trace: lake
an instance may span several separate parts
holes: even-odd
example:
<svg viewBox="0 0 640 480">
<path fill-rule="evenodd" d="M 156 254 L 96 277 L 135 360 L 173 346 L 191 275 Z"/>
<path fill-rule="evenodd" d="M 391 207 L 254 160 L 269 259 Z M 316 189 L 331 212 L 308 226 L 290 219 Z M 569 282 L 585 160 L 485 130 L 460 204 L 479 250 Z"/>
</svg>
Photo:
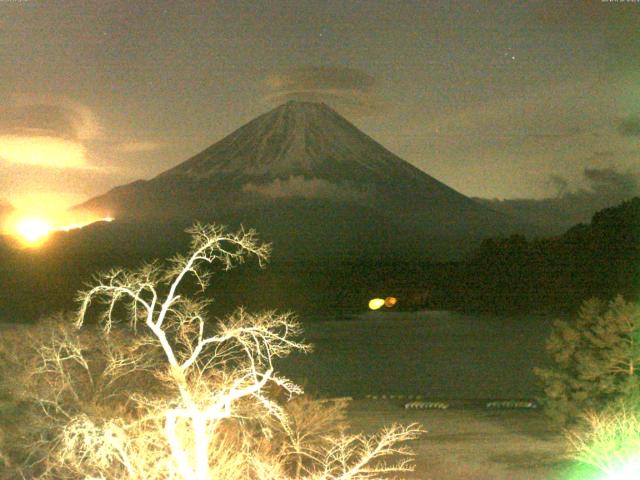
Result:
<svg viewBox="0 0 640 480">
<path fill-rule="evenodd" d="M 314 346 L 314 352 L 305 355 L 297 354 L 277 362 L 276 368 L 279 372 L 304 385 L 308 392 L 322 396 L 421 395 L 426 398 L 455 400 L 532 398 L 542 393 L 531 368 L 548 364 L 544 347 L 553 319 L 547 316 L 509 316 L 469 315 L 440 311 L 404 312 L 383 311 L 366 313 L 342 320 L 313 319 L 303 320 L 305 339 Z"/>
</svg>

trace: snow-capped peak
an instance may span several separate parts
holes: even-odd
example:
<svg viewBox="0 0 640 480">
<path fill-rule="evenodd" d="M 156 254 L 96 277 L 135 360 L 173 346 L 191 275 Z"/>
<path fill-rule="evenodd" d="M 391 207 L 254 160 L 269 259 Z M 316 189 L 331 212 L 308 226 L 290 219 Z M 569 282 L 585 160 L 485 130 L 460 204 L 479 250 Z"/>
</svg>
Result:
<svg viewBox="0 0 640 480">
<path fill-rule="evenodd" d="M 161 175 L 163 177 L 175 175 L 201 179 L 223 175 L 268 181 L 300 176 L 311 178 L 320 178 L 334 182 L 351 181 L 367 181 L 367 177 L 373 176 L 378 178 L 396 174 L 400 170 L 413 175 L 420 174 L 434 180 L 397 157 L 362 132 L 325 104 L 306 102 L 290 101 L 255 119 L 197 155 Z"/>
</svg>

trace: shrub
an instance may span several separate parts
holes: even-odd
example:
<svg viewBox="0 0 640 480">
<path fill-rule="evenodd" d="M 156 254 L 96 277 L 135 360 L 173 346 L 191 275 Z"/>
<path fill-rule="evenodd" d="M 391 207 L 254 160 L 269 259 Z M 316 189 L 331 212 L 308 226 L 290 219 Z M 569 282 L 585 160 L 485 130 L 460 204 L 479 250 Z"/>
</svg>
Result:
<svg viewBox="0 0 640 480">
<path fill-rule="evenodd" d="M 601 412 L 589 411 L 585 413 L 580 424 L 566 432 L 566 436 L 571 445 L 570 456 L 575 460 L 583 464 L 590 466 L 607 475 L 607 478 L 638 478 L 640 474 L 640 411 L 637 404 L 625 401 L 621 401 Z"/>
<path fill-rule="evenodd" d="M 545 396 L 541 401 L 548 415 L 561 424 L 570 423 L 577 420 L 585 410 L 599 412 L 617 400 L 638 394 L 638 370 L 640 358 L 640 312 L 634 304 L 626 302 L 621 296 L 607 304 L 597 299 L 588 300 L 582 304 L 576 323 L 556 321 L 546 347 L 555 364 L 552 368 L 536 368 L 535 372 L 543 384 Z"/>
</svg>

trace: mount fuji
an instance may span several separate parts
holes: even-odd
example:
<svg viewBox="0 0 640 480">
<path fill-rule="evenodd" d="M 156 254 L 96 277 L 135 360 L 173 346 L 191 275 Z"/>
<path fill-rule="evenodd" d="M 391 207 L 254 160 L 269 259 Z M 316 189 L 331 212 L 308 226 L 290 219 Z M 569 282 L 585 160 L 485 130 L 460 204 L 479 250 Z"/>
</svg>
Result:
<svg viewBox="0 0 640 480">
<path fill-rule="evenodd" d="M 186 224 L 196 219 L 234 225 L 243 224 L 257 229 L 263 238 L 273 242 L 276 256 L 315 258 L 331 255 L 352 257 L 385 258 L 449 257 L 473 245 L 483 237 L 524 231 L 528 228 L 512 218 L 492 210 L 461 194 L 398 157 L 368 136 L 325 104 L 291 101 L 256 118 L 195 156 L 149 180 L 141 180 L 118 187 L 75 208 L 114 217 L 123 222 L 163 224 L 167 222 Z"/>
</svg>

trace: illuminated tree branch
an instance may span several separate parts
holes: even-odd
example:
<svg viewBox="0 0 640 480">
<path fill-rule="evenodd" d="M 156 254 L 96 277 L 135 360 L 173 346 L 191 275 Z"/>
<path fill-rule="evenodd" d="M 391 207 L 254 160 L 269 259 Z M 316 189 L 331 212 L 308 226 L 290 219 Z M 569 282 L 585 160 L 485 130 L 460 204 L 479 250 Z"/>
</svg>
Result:
<svg viewBox="0 0 640 480">
<path fill-rule="evenodd" d="M 303 393 L 301 387 L 276 373 L 273 361 L 296 351 L 308 352 L 310 347 L 300 340 L 301 326 L 291 314 L 270 311 L 255 314 L 239 309 L 213 326 L 207 316 L 208 301 L 188 296 L 188 278 L 204 292 L 212 277 L 206 267 L 216 265 L 226 271 L 253 255 L 262 266 L 266 261 L 271 247 L 258 243 L 253 230 L 228 233 L 222 227 L 196 224 L 189 232 L 193 239 L 187 256 L 175 255 L 166 266 L 155 261 L 136 270 L 115 269 L 95 277 L 93 284 L 78 296 L 77 327 L 85 325 L 92 305 L 98 305 L 101 345 L 97 357 L 91 347 L 63 329 L 38 349 L 39 365 L 36 371 L 40 383 L 34 397 L 62 432 L 44 448 L 50 453 L 41 478 L 213 480 L 219 478 L 274 480 L 341 480 L 381 478 L 410 470 L 410 451 L 397 443 L 415 439 L 422 432 L 417 425 L 388 428 L 375 437 L 331 433 L 303 434 L 298 421 L 292 423 L 286 408 L 273 398 L 275 392 L 290 399 Z M 151 389 L 127 390 L 139 383 L 140 373 L 152 378 Z M 128 343 L 118 323 L 123 318 L 133 333 Z M 106 404 L 113 399 L 125 400 L 112 406 Z M 280 440 L 269 445 L 275 431 Z"/>
<path fill-rule="evenodd" d="M 205 304 L 183 299 L 178 291 L 186 277 L 191 275 L 203 291 L 207 286 L 211 275 L 202 269 L 202 264 L 220 263 L 225 271 L 242 262 L 247 255 L 254 255 L 262 265 L 269 255 L 269 246 L 259 244 L 253 231 L 228 234 L 222 227 L 196 224 L 189 232 L 193 239 L 188 257 L 175 256 L 164 271 L 156 264 L 148 265 L 137 271 L 114 270 L 96 278 L 97 285 L 80 294 L 81 303 L 76 324 L 82 325 L 92 300 L 99 300 L 107 306 L 101 318 L 106 332 L 112 328 L 116 305 L 123 302 L 128 309 L 133 327 L 140 317 L 159 343 L 171 368 L 169 373 L 178 387 L 181 398 L 181 406 L 170 409 L 166 414 L 165 430 L 173 454 L 185 479 L 191 478 L 202 480 L 208 477 L 208 454 L 207 423 L 233 416 L 233 403 L 247 396 L 255 397 L 266 407 L 267 412 L 285 420 L 280 410 L 260 392 L 272 380 L 291 394 L 301 392 L 295 385 L 274 375 L 272 359 L 287 354 L 294 349 L 306 351 L 308 346 L 290 339 L 290 335 L 300 331 L 291 316 L 269 313 L 258 316 L 251 316 L 240 310 L 226 322 L 219 324 L 220 335 L 205 336 Z M 236 378 L 225 390 L 210 392 L 206 380 L 206 371 L 216 366 L 210 361 L 202 362 L 200 357 L 206 357 L 210 350 L 225 348 L 225 344 L 235 344 L 237 352 L 243 355 L 234 357 Z M 195 436 L 195 467 L 190 467 L 187 454 L 179 443 L 176 430 L 179 419 L 189 419 Z M 165 285 L 168 291 L 160 303 L 158 289 Z M 190 370 L 195 370 L 197 375 L 191 374 Z"/>
</svg>

